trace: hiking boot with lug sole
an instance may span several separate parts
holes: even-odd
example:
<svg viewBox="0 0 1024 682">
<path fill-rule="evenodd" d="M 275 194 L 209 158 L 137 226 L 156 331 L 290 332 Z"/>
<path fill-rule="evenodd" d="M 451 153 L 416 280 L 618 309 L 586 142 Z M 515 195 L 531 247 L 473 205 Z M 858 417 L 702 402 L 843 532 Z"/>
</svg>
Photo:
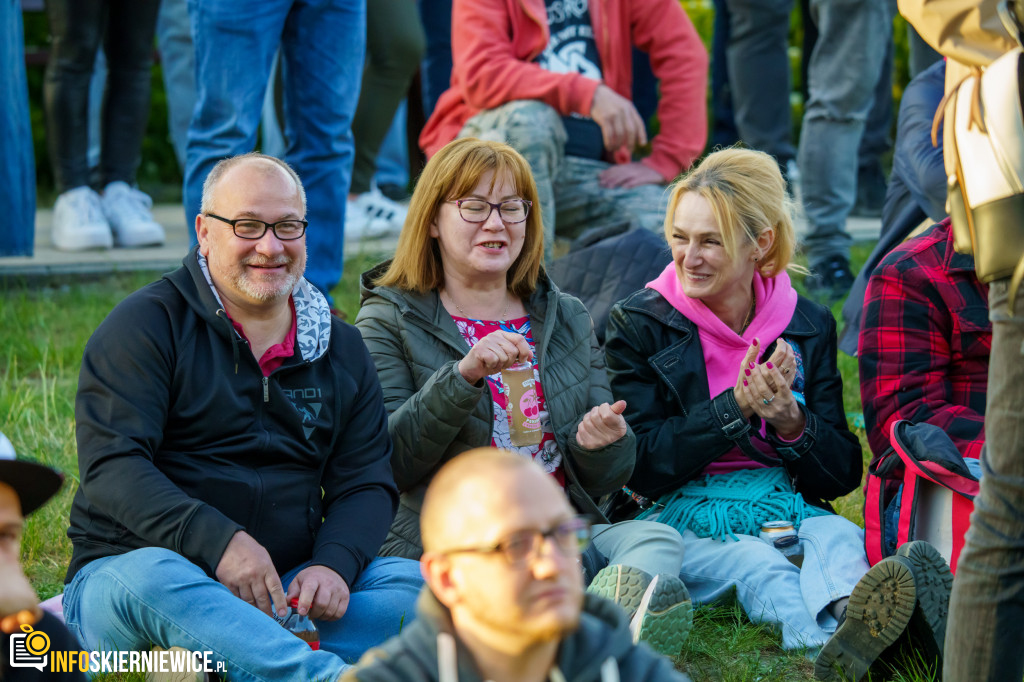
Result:
<svg viewBox="0 0 1024 682">
<path fill-rule="evenodd" d="M 917 600 L 915 578 L 909 559 L 898 557 L 888 557 L 869 569 L 856 585 L 849 599 L 845 619 L 821 649 L 815 661 L 815 677 L 820 680 L 843 680 L 854 682 L 861 680 L 881 653 L 898 639 L 910 622 Z"/>
<path fill-rule="evenodd" d="M 953 576 L 946 561 L 934 546 L 927 542 L 918 540 L 905 543 L 899 547 L 896 554 L 909 560 L 914 576 L 917 593 L 917 604 L 910 623 L 909 630 L 912 640 L 918 648 L 934 659 L 942 660 L 950 595 L 953 582 Z"/>
<path fill-rule="evenodd" d="M 685 585 L 677 576 L 662 574 L 653 577 L 638 568 L 621 565 L 611 565 L 599 571 L 588 588 L 589 592 L 613 601 L 625 610 L 630 619 L 630 628 L 634 642 L 645 641 L 655 651 L 673 658 L 678 656 L 692 626 L 693 612 L 691 598 Z"/>
</svg>

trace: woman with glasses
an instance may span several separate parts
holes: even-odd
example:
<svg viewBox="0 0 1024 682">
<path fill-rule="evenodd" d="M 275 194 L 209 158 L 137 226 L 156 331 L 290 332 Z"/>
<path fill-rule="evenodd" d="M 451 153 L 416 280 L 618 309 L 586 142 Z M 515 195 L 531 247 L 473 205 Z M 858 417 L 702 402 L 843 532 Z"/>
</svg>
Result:
<svg viewBox="0 0 1024 682">
<path fill-rule="evenodd" d="M 490 444 L 535 459 L 556 479 L 579 510 L 603 520 L 594 500 L 619 488 L 629 477 L 635 458 L 635 438 L 621 415 L 625 403 L 613 403 L 589 315 L 580 301 L 560 291 L 543 273 L 543 233 L 536 188 L 527 162 L 508 145 L 468 138 L 452 142 L 430 159 L 417 184 L 394 257 L 361 276 L 362 307 L 355 322 L 379 370 L 394 448 L 391 465 L 402 496 L 399 511 L 381 553 L 418 559 L 422 552 L 418 520 L 424 492 L 436 469 L 458 453 Z M 678 535 L 657 523 L 633 522 L 595 527 L 593 545 L 611 563 L 594 578 L 593 589 L 605 592 L 635 613 L 647 591 L 652 606 L 637 616 L 636 635 L 653 633 L 652 645 L 677 655 L 692 618 L 686 587 L 677 578 L 682 556 Z M 512 408 L 539 422 L 538 443 L 516 446 L 509 424 L 510 380 L 501 371 L 524 362 L 534 385 Z"/>
</svg>

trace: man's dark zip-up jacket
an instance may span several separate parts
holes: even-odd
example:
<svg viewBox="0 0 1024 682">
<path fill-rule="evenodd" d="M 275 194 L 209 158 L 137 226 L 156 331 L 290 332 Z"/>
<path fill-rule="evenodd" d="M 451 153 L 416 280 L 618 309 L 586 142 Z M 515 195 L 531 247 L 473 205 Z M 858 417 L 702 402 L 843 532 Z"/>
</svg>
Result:
<svg viewBox="0 0 1024 682">
<path fill-rule="evenodd" d="M 325 298 L 303 279 L 293 294 L 297 321 L 295 354 L 265 378 L 246 342 L 236 333 L 210 283 L 203 259 L 192 249 L 182 267 L 127 297 L 112 311 L 86 344 L 75 405 L 80 483 L 72 505 L 69 532 L 74 549 L 66 581 L 89 561 L 145 547 L 160 547 L 176 551 L 212 576 L 233 533 L 243 529 L 267 549 L 280 575 L 309 560 L 333 569 L 350 585 L 376 554 L 394 517 L 398 497 L 390 466 L 391 443 L 376 369 L 356 329 L 332 316 Z"/>
</svg>

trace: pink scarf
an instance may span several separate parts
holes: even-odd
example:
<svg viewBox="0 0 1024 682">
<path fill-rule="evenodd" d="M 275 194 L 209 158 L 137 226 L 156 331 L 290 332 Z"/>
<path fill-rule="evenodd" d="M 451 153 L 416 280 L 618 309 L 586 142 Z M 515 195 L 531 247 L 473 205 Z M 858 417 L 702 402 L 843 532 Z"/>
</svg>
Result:
<svg viewBox="0 0 1024 682">
<path fill-rule="evenodd" d="M 783 272 L 771 278 L 766 278 L 755 271 L 753 281 L 755 300 L 755 315 L 741 337 L 723 322 L 700 300 L 687 297 L 684 293 L 678 279 L 674 263 L 670 263 L 658 278 L 645 285 L 660 293 L 675 308 L 697 326 L 706 366 L 710 396 L 715 397 L 726 389 L 734 386 L 745 354 L 754 338 L 758 338 L 762 350 L 779 337 L 789 324 L 795 310 L 798 296 L 787 273 Z"/>
</svg>

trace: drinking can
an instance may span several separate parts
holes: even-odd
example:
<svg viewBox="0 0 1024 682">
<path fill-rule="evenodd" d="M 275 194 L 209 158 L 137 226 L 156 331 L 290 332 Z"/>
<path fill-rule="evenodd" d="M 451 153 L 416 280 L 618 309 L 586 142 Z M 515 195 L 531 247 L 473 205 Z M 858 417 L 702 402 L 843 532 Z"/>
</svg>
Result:
<svg viewBox="0 0 1024 682">
<path fill-rule="evenodd" d="M 543 435 L 541 428 L 538 399 L 536 391 L 536 383 L 532 363 L 527 361 L 511 365 L 501 371 L 502 382 L 505 387 L 511 444 L 518 447 L 540 444 Z"/>
<path fill-rule="evenodd" d="M 775 520 L 762 523 L 761 530 L 759 534 L 760 539 L 770 544 L 774 544 L 774 541 L 781 537 L 792 536 L 796 537 L 796 532 L 793 526 L 792 522 L 784 520 Z"/>
</svg>

